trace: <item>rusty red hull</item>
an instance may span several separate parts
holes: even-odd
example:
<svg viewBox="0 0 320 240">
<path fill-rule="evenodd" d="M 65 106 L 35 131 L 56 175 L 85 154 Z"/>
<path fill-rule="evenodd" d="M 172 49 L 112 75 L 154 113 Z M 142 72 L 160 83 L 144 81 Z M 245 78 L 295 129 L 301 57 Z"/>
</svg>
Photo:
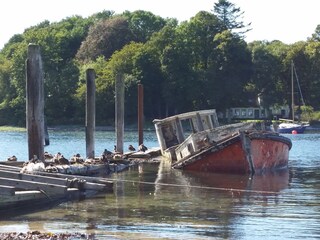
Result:
<svg viewBox="0 0 320 240">
<path fill-rule="evenodd" d="M 287 167 L 288 163 L 289 153 L 289 145 L 282 142 L 266 139 L 253 139 L 251 142 L 251 150 L 253 165 L 255 172 L 262 172 L 265 170 L 279 168 L 283 168 Z"/>
<path fill-rule="evenodd" d="M 291 141 L 287 138 L 272 134 L 256 134 L 245 136 L 246 141 L 240 134 L 225 141 L 205 149 L 199 153 L 189 157 L 172 165 L 175 168 L 193 171 L 225 173 L 245 173 L 262 172 L 273 169 L 283 168 L 287 167 L 289 155 L 289 151 L 291 147 Z"/>
</svg>

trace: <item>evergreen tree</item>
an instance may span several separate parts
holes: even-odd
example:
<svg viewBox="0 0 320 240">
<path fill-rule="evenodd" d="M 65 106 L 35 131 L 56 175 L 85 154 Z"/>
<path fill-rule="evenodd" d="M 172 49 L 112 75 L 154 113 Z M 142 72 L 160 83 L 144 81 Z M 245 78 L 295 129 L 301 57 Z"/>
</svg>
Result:
<svg viewBox="0 0 320 240">
<path fill-rule="evenodd" d="M 237 30 L 242 30 L 237 33 L 240 35 L 242 35 L 252 29 L 249 28 L 251 24 L 252 23 L 246 24 L 241 20 L 243 16 L 244 12 L 239 9 L 241 8 L 238 8 L 232 3 L 227 0 L 219 0 L 218 2 L 214 4 L 214 8 L 213 11 L 221 22 L 222 22 L 224 29 L 225 30 L 232 30 L 230 31 Z"/>
</svg>

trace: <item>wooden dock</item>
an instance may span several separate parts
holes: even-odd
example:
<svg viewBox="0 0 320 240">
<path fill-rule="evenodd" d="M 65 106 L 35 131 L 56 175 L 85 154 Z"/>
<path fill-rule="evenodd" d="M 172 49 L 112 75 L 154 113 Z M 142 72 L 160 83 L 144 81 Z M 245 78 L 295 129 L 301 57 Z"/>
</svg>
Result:
<svg viewBox="0 0 320 240">
<path fill-rule="evenodd" d="M 45 145 L 49 145 L 49 139 L 46 127 L 44 112 L 44 74 L 42 61 L 39 45 L 29 43 L 26 64 L 26 112 L 28 140 L 28 156 L 29 162 L 24 163 L 29 164 L 30 168 L 23 166 L 24 162 L 0 162 L 0 211 L 8 211 L 8 209 L 23 208 L 25 209 L 36 208 L 42 204 L 46 206 L 59 203 L 65 201 L 84 198 L 100 192 L 111 192 L 113 189 L 113 183 L 103 178 L 93 177 L 88 176 L 93 172 L 95 173 L 101 170 L 106 174 L 122 171 L 134 163 L 138 163 L 160 154 L 160 149 L 154 149 L 147 151 L 123 153 L 124 110 L 124 79 L 121 74 L 117 75 L 116 86 L 116 129 L 117 141 L 116 150 L 121 154 L 122 162 L 117 158 L 108 159 L 104 162 L 96 163 L 94 145 L 95 119 L 95 74 L 93 69 L 87 69 L 86 115 L 86 156 L 83 164 L 69 164 L 69 160 L 62 164 L 59 160 L 56 165 L 54 161 L 48 164 L 44 153 L 44 139 Z M 139 146 L 143 141 L 143 128 L 142 124 L 143 114 L 143 99 L 142 85 L 140 85 L 139 116 Z M 32 168 L 31 164 L 38 164 L 43 164 L 42 169 Z M 50 170 L 46 167 L 51 166 Z M 92 160 L 90 163 L 86 160 Z"/>
<path fill-rule="evenodd" d="M 112 182 L 102 178 L 53 173 L 46 173 L 46 172 L 31 174 L 20 172 L 22 168 L 3 164 L 0 163 L 0 212 L 5 212 L 9 210 L 27 208 L 37 208 L 41 206 L 49 206 L 58 204 L 65 201 L 78 200 L 93 196 L 94 195 L 100 193 L 113 192 L 113 184 Z"/>
</svg>

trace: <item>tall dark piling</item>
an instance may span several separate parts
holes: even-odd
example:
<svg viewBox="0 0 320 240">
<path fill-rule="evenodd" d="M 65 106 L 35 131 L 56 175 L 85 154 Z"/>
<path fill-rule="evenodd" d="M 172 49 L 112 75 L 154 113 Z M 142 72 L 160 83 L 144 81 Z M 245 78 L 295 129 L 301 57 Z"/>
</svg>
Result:
<svg viewBox="0 0 320 240">
<path fill-rule="evenodd" d="M 144 111 L 143 107 L 144 107 L 143 103 L 144 97 L 143 86 L 142 84 L 138 84 L 138 143 L 140 146 L 143 142 L 143 130 L 144 116 L 143 111 Z"/>
<path fill-rule="evenodd" d="M 116 141 L 116 150 L 121 153 L 123 153 L 123 147 L 124 127 L 124 79 L 122 74 L 117 74 L 116 76 L 115 89 L 115 121 Z"/>
<path fill-rule="evenodd" d="M 44 137 L 45 137 L 44 141 L 44 145 L 47 146 L 50 144 L 48 129 L 47 122 L 45 116 L 44 117 Z"/>
<path fill-rule="evenodd" d="M 40 51 L 40 46 L 33 44 L 29 44 L 28 49 L 26 64 L 26 122 L 28 137 L 28 146 L 29 160 L 33 158 L 35 154 L 40 160 L 44 161 L 44 82 L 42 61 Z"/>
<path fill-rule="evenodd" d="M 93 69 L 87 69 L 86 74 L 86 84 L 87 88 L 86 91 L 86 121 L 85 125 L 86 133 L 86 157 L 89 158 L 94 158 L 95 156 L 95 141 L 94 137 L 95 129 L 95 94 L 96 89 L 95 82 L 95 73 Z"/>
</svg>

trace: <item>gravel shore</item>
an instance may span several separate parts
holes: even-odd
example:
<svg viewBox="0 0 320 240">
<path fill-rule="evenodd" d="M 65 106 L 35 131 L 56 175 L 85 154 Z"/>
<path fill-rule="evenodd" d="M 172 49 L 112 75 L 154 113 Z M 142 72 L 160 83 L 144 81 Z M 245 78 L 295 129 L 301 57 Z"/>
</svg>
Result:
<svg viewBox="0 0 320 240">
<path fill-rule="evenodd" d="M 89 235 L 81 233 L 62 233 L 56 234 L 48 232 L 44 233 L 42 233 L 38 231 L 31 231 L 33 232 L 21 233 L 16 232 L 4 233 L 0 233 L 0 239 L 3 240 L 84 240 L 82 239 L 92 240 L 96 239 L 93 235 Z"/>
</svg>

